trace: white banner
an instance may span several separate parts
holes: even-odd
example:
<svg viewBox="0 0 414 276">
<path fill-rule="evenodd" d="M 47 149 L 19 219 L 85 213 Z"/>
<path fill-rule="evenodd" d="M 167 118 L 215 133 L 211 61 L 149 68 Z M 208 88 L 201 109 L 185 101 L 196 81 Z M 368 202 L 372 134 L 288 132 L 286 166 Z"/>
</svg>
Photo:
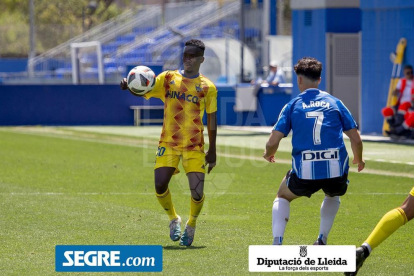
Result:
<svg viewBox="0 0 414 276">
<path fill-rule="evenodd" d="M 284 245 L 280 246 L 270 245 L 251 245 L 249 248 L 249 271 L 252 272 L 353 272 L 356 268 L 356 247 L 347 245 L 302 245 Z"/>
</svg>

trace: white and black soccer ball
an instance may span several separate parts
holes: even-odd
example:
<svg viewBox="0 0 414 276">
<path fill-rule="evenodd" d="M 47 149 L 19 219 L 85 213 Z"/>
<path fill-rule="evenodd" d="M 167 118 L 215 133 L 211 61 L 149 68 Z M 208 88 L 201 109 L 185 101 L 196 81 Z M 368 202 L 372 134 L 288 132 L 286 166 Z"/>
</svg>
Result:
<svg viewBox="0 0 414 276">
<path fill-rule="evenodd" d="M 132 93 L 141 96 L 151 91 L 155 84 L 156 78 L 155 74 L 149 67 L 143 66 L 136 66 L 128 73 L 127 80 L 127 84 Z"/>
</svg>

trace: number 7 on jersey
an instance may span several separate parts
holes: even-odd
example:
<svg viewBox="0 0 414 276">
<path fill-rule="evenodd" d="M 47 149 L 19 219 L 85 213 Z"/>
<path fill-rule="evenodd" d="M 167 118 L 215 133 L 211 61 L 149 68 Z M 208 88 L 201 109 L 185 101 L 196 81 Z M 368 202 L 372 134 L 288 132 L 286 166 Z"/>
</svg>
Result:
<svg viewBox="0 0 414 276">
<path fill-rule="evenodd" d="M 319 112 L 316 111 L 312 112 L 306 112 L 306 118 L 315 118 L 315 123 L 313 129 L 313 137 L 314 145 L 320 145 L 321 143 L 321 129 L 324 116 L 323 112 Z"/>
</svg>

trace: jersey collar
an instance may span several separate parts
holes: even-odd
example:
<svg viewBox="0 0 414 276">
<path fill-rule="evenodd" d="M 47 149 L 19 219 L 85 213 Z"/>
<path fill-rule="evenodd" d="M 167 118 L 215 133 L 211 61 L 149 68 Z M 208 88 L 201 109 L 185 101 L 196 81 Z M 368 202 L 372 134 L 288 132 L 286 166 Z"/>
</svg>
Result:
<svg viewBox="0 0 414 276">
<path fill-rule="evenodd" d="M 320 90 L 316 88 L 311 88 L 307 89 L 300 94 L 304 94 L 307 93 L 311 93 L 315 94 L 320 93 Z"/>
<path fill-rule="evenodd" d="M 199 73 L 195 76 L 191 78 L 186 76 L 185 77 L 184 70 L 178 70 L 179 74 L 180 74 L 184 77 L 190 79 L 195 79 L 199 77 L 200 75 L 200 73 Z"/>
</svg>

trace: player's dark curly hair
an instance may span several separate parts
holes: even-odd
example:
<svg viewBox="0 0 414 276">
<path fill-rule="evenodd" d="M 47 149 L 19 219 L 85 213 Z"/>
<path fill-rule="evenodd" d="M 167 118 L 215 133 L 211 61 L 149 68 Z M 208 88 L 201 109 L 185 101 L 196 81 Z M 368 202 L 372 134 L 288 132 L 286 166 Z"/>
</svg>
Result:
<svg viewBox="0 0 414 276">
<path fill-rule="evenodd" d="M 322 67 L 322 63 L 316 59 L 311 57 L 305 57 L 301 59 L 300 59 L 296 65 L 294 66 L 294 70 L 297 75 L 301 75 L 311 80 L 316 81 L 321 77 Z"/>
<path fill-rule="evenodd" d="M 188 40 L 185 44 L 185 46 L 195 46 L 199 48 L 204 51 L 205 49 L 205 45 L 201 40 L 195 39 L 192 39 Z"/>
</svg>

